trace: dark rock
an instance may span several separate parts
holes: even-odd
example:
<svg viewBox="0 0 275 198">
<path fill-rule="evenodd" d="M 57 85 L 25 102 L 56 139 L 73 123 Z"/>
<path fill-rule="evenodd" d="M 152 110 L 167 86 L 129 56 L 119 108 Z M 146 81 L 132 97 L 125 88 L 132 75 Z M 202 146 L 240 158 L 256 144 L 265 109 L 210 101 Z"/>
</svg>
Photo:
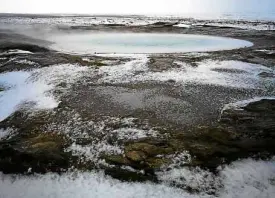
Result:
<svg viewBox="0 0 275 198">
<path fill-rule="evenodd" d="M 64 149 L 67 144 L 66 138 L 62 136 L 55 133 L 44 133 L 35 137 L 22 139 L 13 141 L 12 140 L 0 142 L 0 171 L 7 173 L 26 173 L 30 168 L 32 172 L 45 173 L 50 171 L 55 172 L 61 172 L 69 167 L 69 154 L 64 152 Z"/>
<path fill-rule="evenodd" d="M 138 151 L 142 152 L 148 157 L 153 157 L 162 154 L 168 154 L 174 151 L 173 150 L 173 149 L 167 145 L 162 145 L 156 144 L 159 142 L 152 142 L 152 140 L 146 140 L 149 142 L 138 142 L 131 144 L 130 144 L 125 147 L 125 151 L 126 153 L 132 151 Z"/>
<path fill-rule="evenodd" d="M 4 43 L 6 44 L 2 44 L 0 48 L 2 50 L 6 50 L 4 51 L 17 49 L 33 52 L 47 52 L 50 50 L 44 47 L 32 44 L 22 43 Z"/>
<path fill-rule="evenodd" d="M 275 99 L 261 99 L 261 100 L 249 103 L 249 104 L 243 107 L 244 110 L 251 112 L 257 112 L 263 114 L 269 113 L 267 114 L 272 117 L 275 116 Z"/>
<path fill-rule="evenodd" d="M 122 165 L 126 165 L 126 166 L 131 164 L 131 162 L 126 158 L 121 155 L 113 155 L 111 156 L 105 156 L 105 161 L 110 164 L 119 165 L 119 166 Z"/>
<path fill-rule="evenodd" d="M 174 64 L 173 66 L 174 59 L 169 57 L 162 57 L 157 59 L 155 58 L 151 58 L 149 62 L 148 66 L 151 70 L 155 72 L 159 72 L 173 68 Z"/>
<path fill-rule="evenodd" d="M 171 83 L 176 83 L 176 80 L 170 79 L 166 82 Z"/>
<path fill-rule="evenodd" d="M 105 156 L 105 158 L 106 162 L 111 164 L 118 165 L 130 166 L 136 169 L 140 169 L 144 170 L 149 173 L 153 173 L 155 171 L 151 171 L 158 169 L 164 165 L 167 165 L 172 162 L 168 159 L 161 157 L 157 156 L 160 155 L 165 155 L 173 153 L 173 149 L 167 144 L 161 144 L 164 143 L 158 140 L 148 139 L 146 140 L 142 140 L 142 142 L 137 142 L 131 143 L 125 146 L 125 157 L 121 155 Z"/>
<path fill-rule="evenodd" d="M 172 27 L 172 26 L 177 24 L 178 23 L 164 22 L 156 22 L 150 25 L 147 25 L 151 27 L 151 26 L 154 27 Z"/>
<path fill-rule="evenodd" d="M 140 151 L 129 151 L 125 153 L 125 155 L 127 158 L 128 159 L 134 162 L 141 162 L 145 160 L 146 158 L 146 156 L 144 152 Z"/>
<path fill-rule="evenodd" d="M 230 108 L 223 111 L 221 116 L 220 123 L 229 126 L 234 127 L 236 131 L 240 137 L 255 138 L 268 138 L 272 136 L 275 132 L 275 99 L 262 99 L 258 101 L 251 102 L 243 107 Z"/>
<path fill-rule="evenodd" d="M 275 74 L 270 72 L 262 72 L 257 75 L 263 78 L 274 78 L 275 76 Z"/>
<path fill-rule="evenodd" d="M 114 178 L 118 179 L 122 181 L 138 182 L 149 181 L 157 182 L 157 177 L 153 175 L 138 173 L 139 172 L 134 172 L 126 170 L 117 167 L 115 168 L 106 168 L 105 170 L 105 174 L 108 175 L 112 176 Z"/>
<path fill-rule="evenodd" d="M 165 166 L 171 164 L 171 160 L 170 159 L 162 158 L 150 158 L 146 160 L 146 167 L 147 165 L 149 169 L 153 169 L 155 170 L 159 169 L 163 166 Z"/>
<path fill-rule="evenodd" d="M 233 69 L 221 68 L 215 68 L 211 70 L 213 71 L 227 73 L 233 73 L 237 74 L 248 73 L 246 71 L 237 69 Z"/>
<path fill-rule="evenodd" d="M 20 133 L 16 136 L 22 138 L 26 136 L 30 135 L 34 132 L 40 132 L 40 128 L 47 123 L 47 122 L 50 118 L 49 114 L 46 114 L 48 113 L 42 111 L 38 113 L 33 117 L 31 118 L 31 122 L 27 112 L 19 111 L 17 111 L 15 112 L 7 118 L 0 122 L 0 128 L 11 128 L 9 127 L 20 129 Z"/>
</svg>

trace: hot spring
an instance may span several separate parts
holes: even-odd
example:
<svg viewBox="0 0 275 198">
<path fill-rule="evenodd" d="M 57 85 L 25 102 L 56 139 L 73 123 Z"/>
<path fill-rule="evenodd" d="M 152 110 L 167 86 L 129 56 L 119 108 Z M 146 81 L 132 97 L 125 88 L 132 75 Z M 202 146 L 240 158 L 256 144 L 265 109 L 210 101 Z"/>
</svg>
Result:
<svg viewBox="0 0 275 198">
<path fill-rule="evenodd" d="M 52 36 L 48 39 L 55 43 L 51 46 L 53 49 L 73 53 L 170 53 L 193 52 L 201 52 L 210 51 L 227 50 L 245 47 L 249 47 L 253 45 L 252 43 L 247 41 L 229 38 L 199 35 L 181 34 L 146 33 L 99 33 L 88 32 L 84 33 L 78 33 L 60 34 Z"/>
</svg>

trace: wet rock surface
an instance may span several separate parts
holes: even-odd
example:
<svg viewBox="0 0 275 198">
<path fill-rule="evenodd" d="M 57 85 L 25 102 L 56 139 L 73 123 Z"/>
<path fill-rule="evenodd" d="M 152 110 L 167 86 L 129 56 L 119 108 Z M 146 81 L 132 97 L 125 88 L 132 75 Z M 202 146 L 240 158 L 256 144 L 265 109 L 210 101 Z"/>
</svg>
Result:
<svg viewBox="0 0 275 198">
<path fill-rule="evenodd" d="M 252 102 L 242 107 L 235 107 L 223 110 L 220 121 L 221 122 L 235 127 L 238 132 L 243 136 L 248 136 L 248 138 L 252 137 L 256 139 L 259 138 L 273 138 L 274 136 L 275 112 L 274 114 L 275 107 L 275 103 L 274 99 L 260 99 L 262 100 Z"/>
</svg>

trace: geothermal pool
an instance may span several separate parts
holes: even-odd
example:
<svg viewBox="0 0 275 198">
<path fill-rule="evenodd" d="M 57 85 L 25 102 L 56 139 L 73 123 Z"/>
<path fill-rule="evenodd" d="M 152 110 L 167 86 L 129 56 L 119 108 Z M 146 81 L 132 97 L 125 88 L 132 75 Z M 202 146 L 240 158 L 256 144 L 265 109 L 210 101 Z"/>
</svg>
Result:
<svg viewBox="0 0 275 198">
<path fill-rule="evenodd" d="M 51 47 L 56 50 L 75 53 L 170 53 L 193 52 L 213 51 L 222 50 L 226 50 L 252 46 L 253 44 L 247 41 L 229 38 L 199 35 L 177 34 L 148 33 L 99 33 L 88 32 L 84 33 L 74 33 L 54 35 L 48 38 L 49 40 L 55 42 Z"/>
</svg>

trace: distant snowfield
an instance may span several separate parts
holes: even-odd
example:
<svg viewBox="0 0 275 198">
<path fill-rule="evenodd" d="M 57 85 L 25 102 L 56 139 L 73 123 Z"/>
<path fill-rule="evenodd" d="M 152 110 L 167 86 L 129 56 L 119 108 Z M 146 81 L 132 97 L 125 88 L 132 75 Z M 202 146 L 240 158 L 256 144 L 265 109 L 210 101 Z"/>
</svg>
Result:
<svg viewBox="0 0 275 198">
<path fill-rule="evenodd" d="M 124 183 L 114 179 L 107 177 L 101 172 L 86 172 L 82 173 L 78 172 L 68 173 L 61 175 L 51 173 L 44 175 L 25 176 L 15 175 L 5 175 L 0 173 L 0 198 L 44 198 L 48 197 L 69 198 L 80 198 L 84 197 L 95 198 L 107 198 L 111 197 L 118 198 L 183 198 L 212 198 L 216 197 L 227 198 L 241 198 L 273 197 L 275 192 L 275 163 L 274 159 L 267 161 L 258 161 L 247 159 L 235 162 L 230 165 L 223 167 L 217 176 L 212 175 L 206 171 L 200 170 L 191 170 L 184 168 L 165 173 L 161 177 L 163 184 L 141 183 Z M 191 194 L 183 190 L 168 185 L 171 178 L 182 184 L 187 184 L 202 191 L 198 194 Z M 218 189 L 216 195 L 210 195 L 206 193 L 212 193 L 214 188 Z"/>
</svg>

